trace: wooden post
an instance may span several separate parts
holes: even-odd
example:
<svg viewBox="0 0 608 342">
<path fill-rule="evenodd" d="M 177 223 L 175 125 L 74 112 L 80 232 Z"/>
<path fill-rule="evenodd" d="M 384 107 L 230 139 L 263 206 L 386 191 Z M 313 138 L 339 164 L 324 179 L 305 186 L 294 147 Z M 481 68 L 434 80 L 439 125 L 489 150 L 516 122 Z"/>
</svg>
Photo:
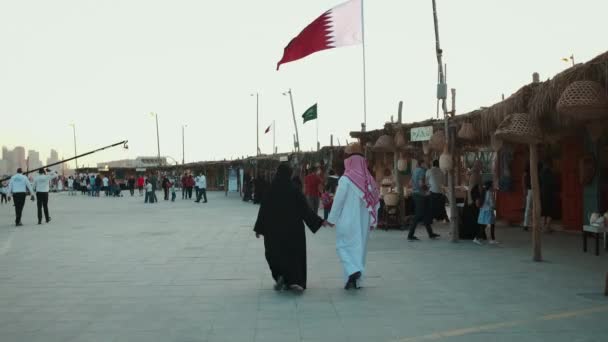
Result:
<svg viewBox="0 0 608 342">
<path fill-rule="evenodd" d="M 456 164 L 454 160 L 455 142 L 454 133 L 451 127 L 449 127 L 448 121 L 448 117 L 446 114 L 446 143 L 448 147 L 448 152 L 452 157 L 452 167 L 448 172 L 448 193 L 450 205 L 450 221 L 451 241 L 456 243 L 459 239 L 459 225 L 458 212 L 456 204 L 455 183 L 455 172 Z M 456 89 L 451 89 L 452 101 L 452 107 L 451 116 L 454 117 L 456 110 Z"/>
<path fill-rule="evenodd" d="M 538 153 L 537 144 L 529 144 L 530 154 L 530 169 L 531 185 L 533 196 L 533 226 L 532 230 L 533 248 L 533 260 L 537 262 L 542 262 L 540 220 L 540 190 L 538 174 Z"/>
</svg>

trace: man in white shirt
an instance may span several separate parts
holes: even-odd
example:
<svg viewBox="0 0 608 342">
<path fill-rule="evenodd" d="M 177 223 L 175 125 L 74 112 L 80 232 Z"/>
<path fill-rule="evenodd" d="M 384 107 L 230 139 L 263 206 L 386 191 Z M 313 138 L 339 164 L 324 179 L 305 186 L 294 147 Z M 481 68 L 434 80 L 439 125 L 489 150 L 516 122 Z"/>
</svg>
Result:
<svg viewBox="0 0 608 342">
<path fill-rule="evenodd" d="M 449 221 L 445 207 L 445 196 L 443 192 L 444 182 L 444 174 L 439 167 L 439 161 L 434 159 L 432 168 L 426 172 L 426 182 L 429 186 L 430 191 L 431 195 L 431 207 L 433 219 L 438 220 L 442 220 Z"/>
<path fill-rule="evenodd" d="M 16 226 L 22 226 L 21 219 L 26 197 L 26 189 L 31 195 L 31 200 L 34 201 L 34 191 L 27 177 L 22 174 L 22 170 L 23 169 L 19 168 L 14 176 L 12 176 L 9 182 L 8 189 L 8 198 L 13 197 L 14 201 L 16 216 L 16 221 L 15 219 Z"/>
<path fill-rule="evenodd" d="M 107 176 L 104 176 L 102 180 L 103 186 L 103 190 L 106 196 L 110 195 L 109 194 L 109 180 Z"/>
<path fill-rule="evenodd" d="M 202 197 L 203 201 L 204 199 L 203 203 L 207 203 L 207 198 L 206 191 L 207 185 L 206 181 L 206 177 L 204 173 L 201 173 L 196 179 L 196 185 L 198 189 L 196 202 L 200 202 Z"/>
<path fill-rule="evenodd" d="M 44 209 L 44 214 L 47 224 L 51 219 L 49 215 L 48 204 L 48 200 L 50 185 L 50 181 L 58 178 L 57 172 L 48 170 L 48 176 L 44 169 L 40 169 L 38 175 L 34 179 L 34 191 L 36 192 L 37 204 L 38 224 L 40 225 L 42 221 L 42 209 Z"/>
</svg>

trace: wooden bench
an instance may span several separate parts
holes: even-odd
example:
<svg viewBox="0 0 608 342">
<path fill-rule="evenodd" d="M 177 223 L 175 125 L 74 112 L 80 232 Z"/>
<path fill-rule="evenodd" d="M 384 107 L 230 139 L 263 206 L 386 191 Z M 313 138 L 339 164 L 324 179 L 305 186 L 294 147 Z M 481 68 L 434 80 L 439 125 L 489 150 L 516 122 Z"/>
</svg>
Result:
<svg viewBox="0 0 608 342">
<path fill-rule="evenodd" d="M 599 242 L 600 234 L 603 233 L 604 241 L 604 246 L 605 250 L 608 250 L 608 245 L 606 240 L 608 229 L 607 227 L 602 227 L 587 225 L 583 225 L 583 251 L 587 253 L 587 234 L 594 234 L 596 242 L 596 256 L 599 256 Z"/>
</svg>

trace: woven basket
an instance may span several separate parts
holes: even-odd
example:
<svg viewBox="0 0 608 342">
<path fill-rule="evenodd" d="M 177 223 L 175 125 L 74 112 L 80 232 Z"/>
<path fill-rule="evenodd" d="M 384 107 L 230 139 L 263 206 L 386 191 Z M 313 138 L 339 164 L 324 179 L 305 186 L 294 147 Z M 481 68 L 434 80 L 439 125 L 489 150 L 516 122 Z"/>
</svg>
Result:
<svg viewBox="0 0 608 342">
<path fill-rule="evenodd" d="M 394 151 L 395 147 L 392 136 L 387 135 L 383 135 L 379 137 L 374 146 L 374 150 L 378 152 L 390 152 Z"/>
<path fill-rule="evenodd" d="M 557 110 L 559 114 L 565 115 L 577 121 L 587 121 L 599 119 L 608 115 L 608 97 L 604 88 L 598 83 L 591 81 L 576 81 L 569 85 L 562 94 L 557 104 Z"/>
<path fill-rule="evenodd" d="M 498 138 L 493 134 L 491 137 L 491 143 L 492 149 L 496 152 L 500 151 L 503 146 L 503 142 L 502 140 Z"/>
<path fill-rule="evenodd" d="M 438 151 L 443 151 L 446 141 L 445 136 L 445 132 L 442 130 L 437 130 L 431 137 L 429 141 L 429 145 L 431 149 L 431 150 Z"/>
<path fill-rule="evenodd" d="M 495 133 L 495 137 L 507 142 L 517 143 L 536 144 L 540 142 L 542 138 L 541 131 L 538 123 L 530 118 L 530 115 L 521 113 L 516 113 L 507 116 L 503 122 L 499 126 Z"/>
<path fill-rule="evenodd" d="M 445 172 L 449 171 L 453 169 L 453 159 L 452 155 L 445 151 L 440 155 L 439 161 L 439 165 L 441 170 Z"/>
<path fill-rule="evenodd" d="M 396 147 L 396 148 L 400 149 L 406 146 L 406 144 L 407 144 L 403 133 L 400 129 L 396 134 L 395 136 L 394 143 Z"/>
<path fill-rule="evenodd" d="M 402 157 L 398 160 L 397 167 L 398 171 L 403 172 L 407 170 L 408 166 L 408 161 L 406 158 Z"/>
<path fill-rule="evenodd" d="M 463 123 L 458 133 L 458 137 L 462 139 L 468 140 L 472 140 L 476 137 L 476 133 L 472 123 L 468 122 L 464 122 L 466 123 Z"/>
</svg>

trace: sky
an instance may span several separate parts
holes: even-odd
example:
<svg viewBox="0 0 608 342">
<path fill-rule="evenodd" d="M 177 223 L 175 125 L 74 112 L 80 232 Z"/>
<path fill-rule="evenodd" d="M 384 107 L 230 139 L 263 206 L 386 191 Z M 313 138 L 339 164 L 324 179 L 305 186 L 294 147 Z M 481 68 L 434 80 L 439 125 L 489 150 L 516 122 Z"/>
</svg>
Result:
<svg viewBox="0 0 608 342">
<path fill-rule="evenodd" d="M 329 145 L 329 135 L 334 134 L 334 143 L 345 143 L 351 131 L 360 130 L 363 114 L 362 47 L 356 46 L 324 51 L 276 69 L 285 45 L 313 20 L 342 0 L 243 0 L 221 1 L 199 0 L 34 0 L 0 1 L 0 117 L 3 124 L 0 145 L 20 146 L 41 151 L 41 160 L 46 158 L 53 147 L 66 159 L 74 154 L 71 122 L 75 124 L 78 152 L 84 152 L 127 139 L 129 151 L 117 148 L 78 160 L 80 165 L 157 154 L 155 121 L 149 112 L 158 112 L 161 154 L 182 162 L 182 128 L 185 124 L 185 162 L 236 158 L 256 154 L 256 100 L 252 93 L 259 93 L 260 104 L 259 125 L 261 152 L 272 153 L 273 136 L 263 131 L 275 120 L 278 151 L 292 151 L 294 129 L 289 98 L 281 94 L 292 88 L 302 150 L 310 150 L 316 147 L 316 122 L 302 123 L 300 115 L 315 102 L 319 109 L 318 133 L 321 145 Z M 440 34 L 450 88 L 457 88 L 457 113 L 463 113 L 497 102 L 531 81 L 533 72 L 539 72 L 543 81 L 570 66 L 560 59 L 574 54 L 576 62 L 585 62 L 606 50 L 605 24 L 608 2 L 604 0 L 509 0 L 437 0 Z M 437 70 L 431 0 L 365 0 L 364 9 L 367 61 L 367 129 L 378 129 L 396 113 L 399 100 L 404 101 L 404 122 L 413 122 L 435 117 Z"/>
</svg>

